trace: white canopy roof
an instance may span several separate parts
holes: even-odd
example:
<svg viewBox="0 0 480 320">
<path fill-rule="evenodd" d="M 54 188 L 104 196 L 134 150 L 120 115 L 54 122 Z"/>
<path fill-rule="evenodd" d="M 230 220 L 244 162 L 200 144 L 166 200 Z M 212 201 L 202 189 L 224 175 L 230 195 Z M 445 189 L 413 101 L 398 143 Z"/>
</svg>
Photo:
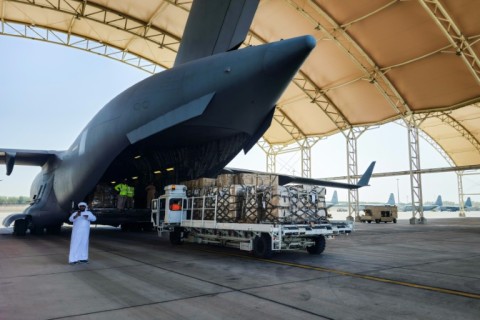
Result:
<svg viewBox="0 0 480 320">
<path fill-rule="evenodd" d="M 279 102 L 272 125 L 263 137 L 271 145 L 285 145 L 300 139 L 330 135 L 357 126 L 368 126 L 399 119 L 413 121 L 440 146 L 457 166 L 478 165 L 480 160 L 480 23 L 478 19 L 480 1 L 458 0 L 370 0 L 366 1 L 352 0 L 335 1 L 319 0 L 261 0 L 248 36 L 244 45 L 254 45 L 307 34 L 313 35 L 317 40 L 317 46 Z M 127 62 L 152 72 L 159 71 L 158 65 L 169 69 L 173 64 L 192 1 L 166 0 L 119 1 L 101 0 L 34 0 L 0 0 L 1 33 L 49 41 L 84 49 Z"/>
</svg>

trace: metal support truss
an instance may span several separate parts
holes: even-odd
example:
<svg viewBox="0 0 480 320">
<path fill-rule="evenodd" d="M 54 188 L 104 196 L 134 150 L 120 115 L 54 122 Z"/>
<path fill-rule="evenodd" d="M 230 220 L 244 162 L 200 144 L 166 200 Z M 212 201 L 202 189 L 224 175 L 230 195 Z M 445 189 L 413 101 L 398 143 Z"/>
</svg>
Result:
<svg viewBox="0 0 480 320">
<path fill-rule="evenodd" d="M 347 140 L 347 150 L 346 148 L 347 156 L 347 178 L 349 184 L 356 184 L 357 180 L 356 176 L 358 176 L 357 153 L 357 139 L 366 131 L 367 127 L 357 127 L 355 128 L 351 128 L 344 134 Z M 349 207 L 347 220 L 353 221 L 355 219 L 356 222 L 360 221 L 359 210 L 359 202 L 358 189 L 350 189 L 348 193 L 348 207 Z M 352 217 L 353 212 L 355 214 L 355 218 Z"/>
<path fill-rule="evenodd" d="M 1 34 L 30 38 L 70 46 L 102 55 L 121 61 L 145 70 L 150 73 L 158 72 L 160 68 L 165 69 L 170 66 L 164 65 L 158 65 L 138 55 L 129 53 L 128 46 L 123 50 L 104 43 L 103 39 L 92 40 L 72 33 L 73 25 L 79 20 L 84 20 L 102 24 L 120 30 L 132 36 L 131 40 L 136 37 L 144 40 L 156 46 L 177 53 L 180 43 L 180 38 L 164 30 L 152 25 L 151 21 L 143 21 L 92 2 L 84 0 L 65 0 L 47 1 L 25 0 L 8 0 L 8 2 L 37 7 L 43 10 L 50 10 L 60 12 L 71 16 L 68 32 L 61 32 L 56 30 L 20 23 L 9 22 L 2 19 Z M 181 3 L 172 0 L 167 3 L 188 11 L 192 1 L 185 1 Z M 143 60 L 144 62 L 131 63 L 128 59 Z M 145 69 L 145 60 L 149 66 Z"/>
<path fill-rule="evenodd" d="M 0 34 L 5 35 L 42 41 L 61 45 L 71 47 L 99 55 L 118 61 L 122 62 L 152 74 L 162 71 L 164 67 L 137 55 L 120 49 L 101 42 L 77 36 L 72 36 L 67 33 L 50 29 L 46 29 L 41 27 L 2 21 L 0 21 L 1 25 Z"/>
<path fill-rule="evenodd" d="M 276 172 L 276 165 L 277 155 L 282 154 L 296 152 L 300 151 L 301 155 L 301 176 L 304 177 L 311 178 L 311 149 L 321 138 L 311 137 L 295 141 L 297 143 L 286 146 L 273 145 L 261 138 L 257 143 L 261 149 L 265 152 L 266 156 L 266 171 L 272 173 Z"/>
<path fill-rule="evenodd" d="M 417 222 L 416 215 L 419 214 L 419 218 L 418 223 L 422 224 L 426 222 L 426 220 L 423 215 L 423 202 L 421 178 L 421 173 L 414 173 L 415 170 L 420 170 L 419 126 L 424 119 L 413 114 L 406 123 L 408 131 L 409 154 L 410 174 L 412 209 L 412 217 L 410 220 L 410 224 L 414 224 Z"/>
<path fill-rule="evenodd" d="M 325 114 L 335 125 L 339 131 L 345 130 L 351 127 L 351 125 L 346 118 L 341 112 L 339 108 L 327 97 L 326 93 L 319 88 L 307 75 L 300 71 L 293 78 L 292 82 L 308 96 L 311 100 L 311 102 L 321 109 Z M 274 118 L 292 137 L 295 140 L 302 138 L 306 138 L 306 136 L 297 125 L 292 120 L 288 118 L 285 112 L 283 111 L 281 106 L 278 106 Z M 266 41 L 252 31 L 251 30 L 243 44 L 248 45 L 254 43 L 266 43 Z"/>
<path fill-rule="evenodd" d="M 465 64 L 476 80 L 480 85 L 480 59 L 472 47 L 472 43 L 463 35 L 458 27 L 442 5 L 439 0 L 422 0 L 419 1 L 426 11 L 436 23 L 447 38 L 451 44 L 456 54 L 462 58 Z"/>
<path fill-rule="evenodd" d="M 257 143 L 258 146 L 265 152 L 266 156 L 266 172 L 275 173 L 276 171 L 276 157 L 278 153 L 283 147 L 284 146 L 279 146 L 270 144 L 269 142 L 265 141 L 263 137 L 262 136 Z"/>
<path fill-rule="evenodd" d="M 444 123 L 448 124 L 460 134 L 464 138 L 470 143 L 471 143 L 476 150 L 480 153 L 480 143 L 472 133 L 466 129 L 463 125 L 456 120 L 450 116 L 450 112 L 446 111 L 441 111 L 437 112 L 432 112 L 428 113 L 428 117 L 435 117 L 439 119 Z M 448 162 L 450 163 L 453 161 L 451 160 Z"/>
<path fill-rule="evenodd" d="M 311 178 L 311 148 L 321 139 L 313 137 L 311 138 L 306 138 L 302 141 L 299 141 L 301 153 L 301 175 L 302 177 Z"/>
<path fill-rule="evenodd" d="M 429 135 L 424 131 L 423 130 L 419 130 L 419 134 L 421 138 L 422 138 L 432 146 L 447 162 L 451 167 L 455 167 L 456 166 L 453 160 L 452 159 L 442 147 Z"/>
<path fill-rule="evenodd" d="M 467 130 L 463 125 L 456 120 L 450 116 L 450 111 L 437 111 L 435 112 L 430 112 L 419 115 L 418 114 L 416 118 L 421 117 L 422 121 L 428 118 L 436 118 L 440 120 L 444 123 L 450 126 L 469 142 L 473 145 L 474 148 L 480 152 L 480 143 L 472 133 Z M 419 130 L 419 135 L 426 141 L 435 149 L 439 152 L 439 153 L 448 163 L 452 167 L 457 167 L 453 160 L 442 147 L 429 136 L 426 132 Z M 464 173 L 461 171 L 457 171 L 457 182 L 459 202 L 460 211 L 459 216 L 461 217 L 465 217 L 464 200 L 463 182 L 462 178 Z M 412 195 L 415 190 L 412 189 Z M 421 173 L 416 173 L 419 175 Z M 408 122 L 407 127 L 408 129 Z"/>
<path fill-rule="evenodd" d="M 319 31 L 324 35 L 324 39 L 333 40 L 353 62 L 355 62 L 364 75 L 354 81 L 369 81 L 380 93 L 397 113 L 401 116 L 411 112 L 410 108 L 391 82 L 386 76 L 387 70 L 383 70 L 377 66 L 367 53 L 351 38 L 347 32 L 348 27 L 357 21 L 351 22 L 345 25 L 340 25 L 335 21 L 313 0 L 308 0 L 310 6 L 316 10 L 321 16 L 321 21 L 311 15 L 302 8 L 304 1 L 292 0 L 284 0 L 293 7 L 308 20 L 312 23 L 312 28 Z M 378 10 L 383 10 L 396 3 L 396 1 L 391 2 Z M 319 92 L 325 92 L 333 88 L 324 88 L 323 91 L 319 89 Z M 340 131 L 348 128 L 336 125 Z M 346 85 L 352 83 L 349 81 Z"/>
<path fill-rule="evenodd" d="M 457 173 L 456 171 L 457 177 L 458 192 L 459 200 L 459 217 L 466 217 L 465 210 L 464 202 L 463 183 L 463 171 L 458 171 Z"/>
</svg>

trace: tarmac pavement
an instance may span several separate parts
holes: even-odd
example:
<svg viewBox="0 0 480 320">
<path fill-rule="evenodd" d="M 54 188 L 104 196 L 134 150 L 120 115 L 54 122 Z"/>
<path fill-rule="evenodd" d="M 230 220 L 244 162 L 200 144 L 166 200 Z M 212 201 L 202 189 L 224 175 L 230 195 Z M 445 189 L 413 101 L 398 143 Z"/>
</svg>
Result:
<svg viewBox="0 0 480 320">
<path fill-rule="evenodd" d="M 449 219 L 430 219 L 426 225 L 410 225 L 407 220 L 399 220 L 397 224 L 356 224 L 356 230 L 351 236 L 340 236 L 327 241 L 327 248 L 321 256 L 310 255 L 303 251 L 279 253 L 267 260 L 253 258 L 251 254 L 236 249 L 194 244 L 171 245 L 166 238 L 159 238 L 155 232 L 143 233 L 126 233 L 111 227 L 92 227 L 90 239 L 90 264 L 68 265 L 70 227 L 65 225 L 60 235 L 14 237 L 7 228 L 0 229 L 0 319 L 252 319 L 480 319 L 480 218 L 453 218 Z"/>
</svg>

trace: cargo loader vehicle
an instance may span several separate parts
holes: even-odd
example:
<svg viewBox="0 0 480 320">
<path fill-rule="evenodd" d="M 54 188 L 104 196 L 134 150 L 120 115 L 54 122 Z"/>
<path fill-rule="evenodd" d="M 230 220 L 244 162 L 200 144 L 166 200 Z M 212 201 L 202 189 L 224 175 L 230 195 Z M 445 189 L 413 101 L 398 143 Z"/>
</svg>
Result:
<svg viewBox="0 0 480 320">
<path fill-rule="evenodd" d="M 214 187 L 190 190 L 184 185 L 170 185 L 165 188 L 165 194 L 152 201 L 151 220 L 159 235 L 168 234 L 172 245 L 187 242 L 222 245 L 252 252 L 256 257 L 269 258 L 275 252 L 304 249 L 310 254 L 322 254 L 326 245 L 326 238 L 341 234 L 350 234 L 353 230 L 353 221 L 328 221 L 325 205 L 325 188 L 306 186 L 280 186 L 266 187 L 235 185 L 225 188 Z"/>
</svg>

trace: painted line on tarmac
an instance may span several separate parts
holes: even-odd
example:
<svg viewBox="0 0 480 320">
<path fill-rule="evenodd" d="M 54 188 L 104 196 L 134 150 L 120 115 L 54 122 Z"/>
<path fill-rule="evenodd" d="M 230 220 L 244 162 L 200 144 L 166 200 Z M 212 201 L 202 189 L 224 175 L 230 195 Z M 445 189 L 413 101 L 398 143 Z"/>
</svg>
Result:
<svg viewBox="0 0 480 320">
<path fill-rule="evenodd" d="M 339 275 L 357 278 L 374 281 L 398 285 L 413 288 L 426 290 L 441 293 L 459 296 L 480 300 L 480 294 L 471 293 L 467 292 L 449 289 L 424 285 L 401 281 L 355 273 L 340 270 L 321 267 L 306 265 L 283 261 L 259 258 L 238 254 L 206 250 L 199 250 L 201 251 L 229 256 L 241 257 L 243 258 L 261 261 L 270 263 L 311 270 L 333 273 Z"/>
</svg>

